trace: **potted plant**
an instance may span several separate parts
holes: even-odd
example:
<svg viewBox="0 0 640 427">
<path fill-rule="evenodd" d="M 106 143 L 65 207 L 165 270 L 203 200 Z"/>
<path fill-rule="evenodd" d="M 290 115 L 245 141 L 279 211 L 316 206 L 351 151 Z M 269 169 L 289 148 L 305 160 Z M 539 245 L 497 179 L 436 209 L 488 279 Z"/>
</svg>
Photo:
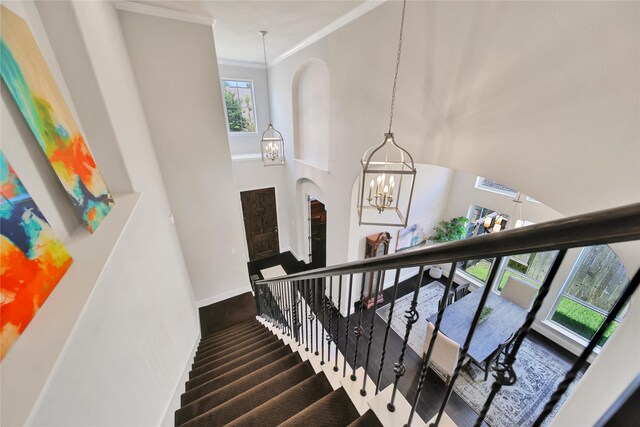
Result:
<svg viewBox="0 0 640 427">
<path fill-rule="evenodd" d="M 468 218 L 464 217 L 455 217 L 448 221 L 440 221 L 437 227 L 433 227 L 434 234 L 428 238 L 428 240 L 437 243 L 443 243 L 463 239 L 466 235 L 467 230 Z M 437 279 L 442 276 L 442 268 L 439 266 L 432 266 L 429 271 L 429 275 L 433 278 Z"/>
</svg>

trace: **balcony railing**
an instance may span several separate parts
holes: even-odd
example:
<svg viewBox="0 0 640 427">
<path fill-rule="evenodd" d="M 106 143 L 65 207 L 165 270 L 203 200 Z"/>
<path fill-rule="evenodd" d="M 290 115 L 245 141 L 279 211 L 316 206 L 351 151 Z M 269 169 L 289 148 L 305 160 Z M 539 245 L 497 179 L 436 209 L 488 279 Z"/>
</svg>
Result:
<svg viewBox="0 0 640 427">
<path fill-rule="evenodd" d="M 389 320 L 393 313 L 399 281 L 403 269 L 418 268 L 418 276 L 409 309 L 404 313 L 407 322 L 400 353 L 393 367 L 394 383 L 387 410 L 394 412 L 399 380 L 405 373 L 405 355 L 411 331 L 419 316 L 416 308 L 425 267 L 438 264 L 451 264 L 450 271 L 434 325 L 431 341 L 423 357 L 417 390 L 410 398 L 412 407 L 405 425 L 411 425 L 425 380 L 435 341 L 447 308 L 447 298 L 452 288 L 457 262 L 485 258 L 496 258 L 489 273 L 488 283 L 493 283 L 502 257 L 519 254 L 555 250 L 559 251 L 547 276 L 539 289 L 525 320 L 493 366 L 495 381 L 474 425 L 481 426 L 500 388 L 513 385 L 517 380 L 513 367 L 517 354 L 541 307 L 568 249 L 594 245 L 640 240 L 640 203 L 618 208 L 581 215 L 411 251 L 308 271 L 255 282 L 255 293 L 259 314 L 269 318 L 286 334 L 307 350 L 322 355 L 322 362 L 331 360 L 331 345 L 335 343 L 334 371 L 342 370 L 342 377 L 348 376 L 346 352 L 350 340 L 346 338 L 351 334 L 355 342 L 353 362 L 350 367 L 350 378 L 355 382 L 360 339 L 364 339 L 363 304 L 359 304 L 355 325 L 351 325 L 353 286 L 359 286 L 360 301 L 364 301 L 365 274 L 395 270 L 394 294 L 390 303 Z M 640 269 L 633 276 L 602 324 L 552 395 L 533 425 L 541 426 L 587 361 L 597 344 L 638 286 L 640 279 Z M 471 324 L 460 350 L 460 355 L 433 425 L 439 424 L 462 368 L 484 307 L 491 291 L 491 286 L 484 286 Z M 367 372 L 373 362 L 378 368 L 375 383 L 375 394 L 379 389 L 381 376 L 383 372 L 391 321 L 387 322 L 380 360 L 371 360 L 370 355 L 375 323 L 373 318 L 370 324 L 363 366 L 365 373 L 360 394 L 366 395 Z M 323 326 L 327 324 L 326 315 L 336 310 L 333 292 L 334 285 L 338 284 L 337 307 L 341 307 L 345 288 L 347 301 L 347 316 L 335 330 L 318 330 L 318 322 L 313 322 L 314 318 L 321 317 Z M 342 335 L 345 346 L 343 367 L 338 367 L 338 345 Z M 373 317 L 377 308 L 379 282 L 375 288 Z M 363 274 L 360 283 L 353 283 L 356 274 Z M 330 291 L 327 299 L 326 286 Z"/>
</svg>

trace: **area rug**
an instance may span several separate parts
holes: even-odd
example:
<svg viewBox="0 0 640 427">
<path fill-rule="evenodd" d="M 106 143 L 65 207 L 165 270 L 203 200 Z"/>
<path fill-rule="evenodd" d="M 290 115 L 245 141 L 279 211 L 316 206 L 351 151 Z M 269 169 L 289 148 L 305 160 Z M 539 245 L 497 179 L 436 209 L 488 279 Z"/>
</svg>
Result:
<svg viewBox="0 0 640 427">
<path fill-rule="evenodd" d="M 286 272 L 281 265 L 277 265 L 266 269 L 260 270 L 260 272 L 264 279 L 269 279 L 277 277 L 284 276 L 287 274 Z"/>
<path fill-rule="evenodd" d="M 514 365 L 518 380 L 513 386 L 503 388 L 494 400 L 485 420 L 491 427 L 531 426 L 571 365 L 525 338 Z M 409 347 L 421 357 L 426 333 L 426 319 L 437 312 L 437 308 L 444 291 L 444 286 L 436 281 L 421 287 L 417 309 L 420 315 L 418 322 L 414 324 L 409 339 Z M 458 378 L 453 389 L 476 413 L 480 412 L 489 393 L 493 382 L 492 374 L 486 382 L 483 371 L 474 365 L 469 365 Z M 400 337 L 404 337 L 406 326 L 405 312 L 410 306 L 413 292 L 396 300 L 391 326 Z M 554 411 L 544 424 L 548 424 L 582 375 L 580 374 L 556 407 Z M 377 314 L 387 322 L 390 304 L 378 309 Z M 444 379 L 445 375 L 436 368 L 435 372 Z"/>
</svg>

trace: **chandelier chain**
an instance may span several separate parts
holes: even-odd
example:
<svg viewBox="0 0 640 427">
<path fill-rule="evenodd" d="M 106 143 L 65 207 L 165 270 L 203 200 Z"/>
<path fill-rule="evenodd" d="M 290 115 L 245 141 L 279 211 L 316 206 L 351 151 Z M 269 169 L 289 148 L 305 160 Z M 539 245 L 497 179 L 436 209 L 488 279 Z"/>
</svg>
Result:
<svg viewBox="0 0 640 427">
<path fill-rule="evenodd" d="M 401 22 L 399 40 L 398 44 L 397 57 L 394 79 L 392 92 L 391 107 L 388 133 L 391 133 L 393 118 L 396 90 L 399 68 L 401 56 L 403 36 L 403 31 L 405 14 L 406 4 L 406 0 L 403 0 L 403 4 Z"/>
<path fill-rule="evenodd" d="M 269 124 L 271 124 L 270 111 L 270 98 L 269 79 L 269 75 L 267 63 L 266 48 L 265 40 L 265 36 L 268 32 L 263 30 L 264 31 L 260 31 L 261 36 L 262 34 L 263 48 L 264 64 L 265 68 L 266 80 L 267 98 L 268 104 L 268 118 Z"/>
</svg>

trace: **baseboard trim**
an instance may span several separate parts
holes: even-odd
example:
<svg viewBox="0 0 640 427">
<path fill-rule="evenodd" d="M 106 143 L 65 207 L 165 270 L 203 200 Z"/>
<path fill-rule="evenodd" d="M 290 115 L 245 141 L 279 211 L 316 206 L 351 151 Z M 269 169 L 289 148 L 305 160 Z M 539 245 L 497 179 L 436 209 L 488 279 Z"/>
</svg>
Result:
<svg viewBox="0 0 640 427">
<path fill-rule="evenodd" d="M 175 423 L 174 413 L 180 408 L 180 397 L 185 391 L 185 387 L 186 381 L 189 379 L 188 376 L 201 338 L 199 330 L 196 336 L 192 349 L 186 361 L 184 369 L 175 386 L 174 392 L 167 405 L 165 413 L 159 425 L 163 427 L 173 427 Z"/>
<path fill-rule="evenodd" d="M 291 247 L 285 247 L 280 251 L 283 253 L 288 251 L 289 252 L 299 261 L 303 261 Z"/>
<path fill-rule="evenodd" d="M 199 301 L 196 304 L 198 308 L 210 305 L 236 296 L 247 292 L 251 292 L 251 285 L 247 285 L 242 287 L 231 290 Z"/>
</svg>

